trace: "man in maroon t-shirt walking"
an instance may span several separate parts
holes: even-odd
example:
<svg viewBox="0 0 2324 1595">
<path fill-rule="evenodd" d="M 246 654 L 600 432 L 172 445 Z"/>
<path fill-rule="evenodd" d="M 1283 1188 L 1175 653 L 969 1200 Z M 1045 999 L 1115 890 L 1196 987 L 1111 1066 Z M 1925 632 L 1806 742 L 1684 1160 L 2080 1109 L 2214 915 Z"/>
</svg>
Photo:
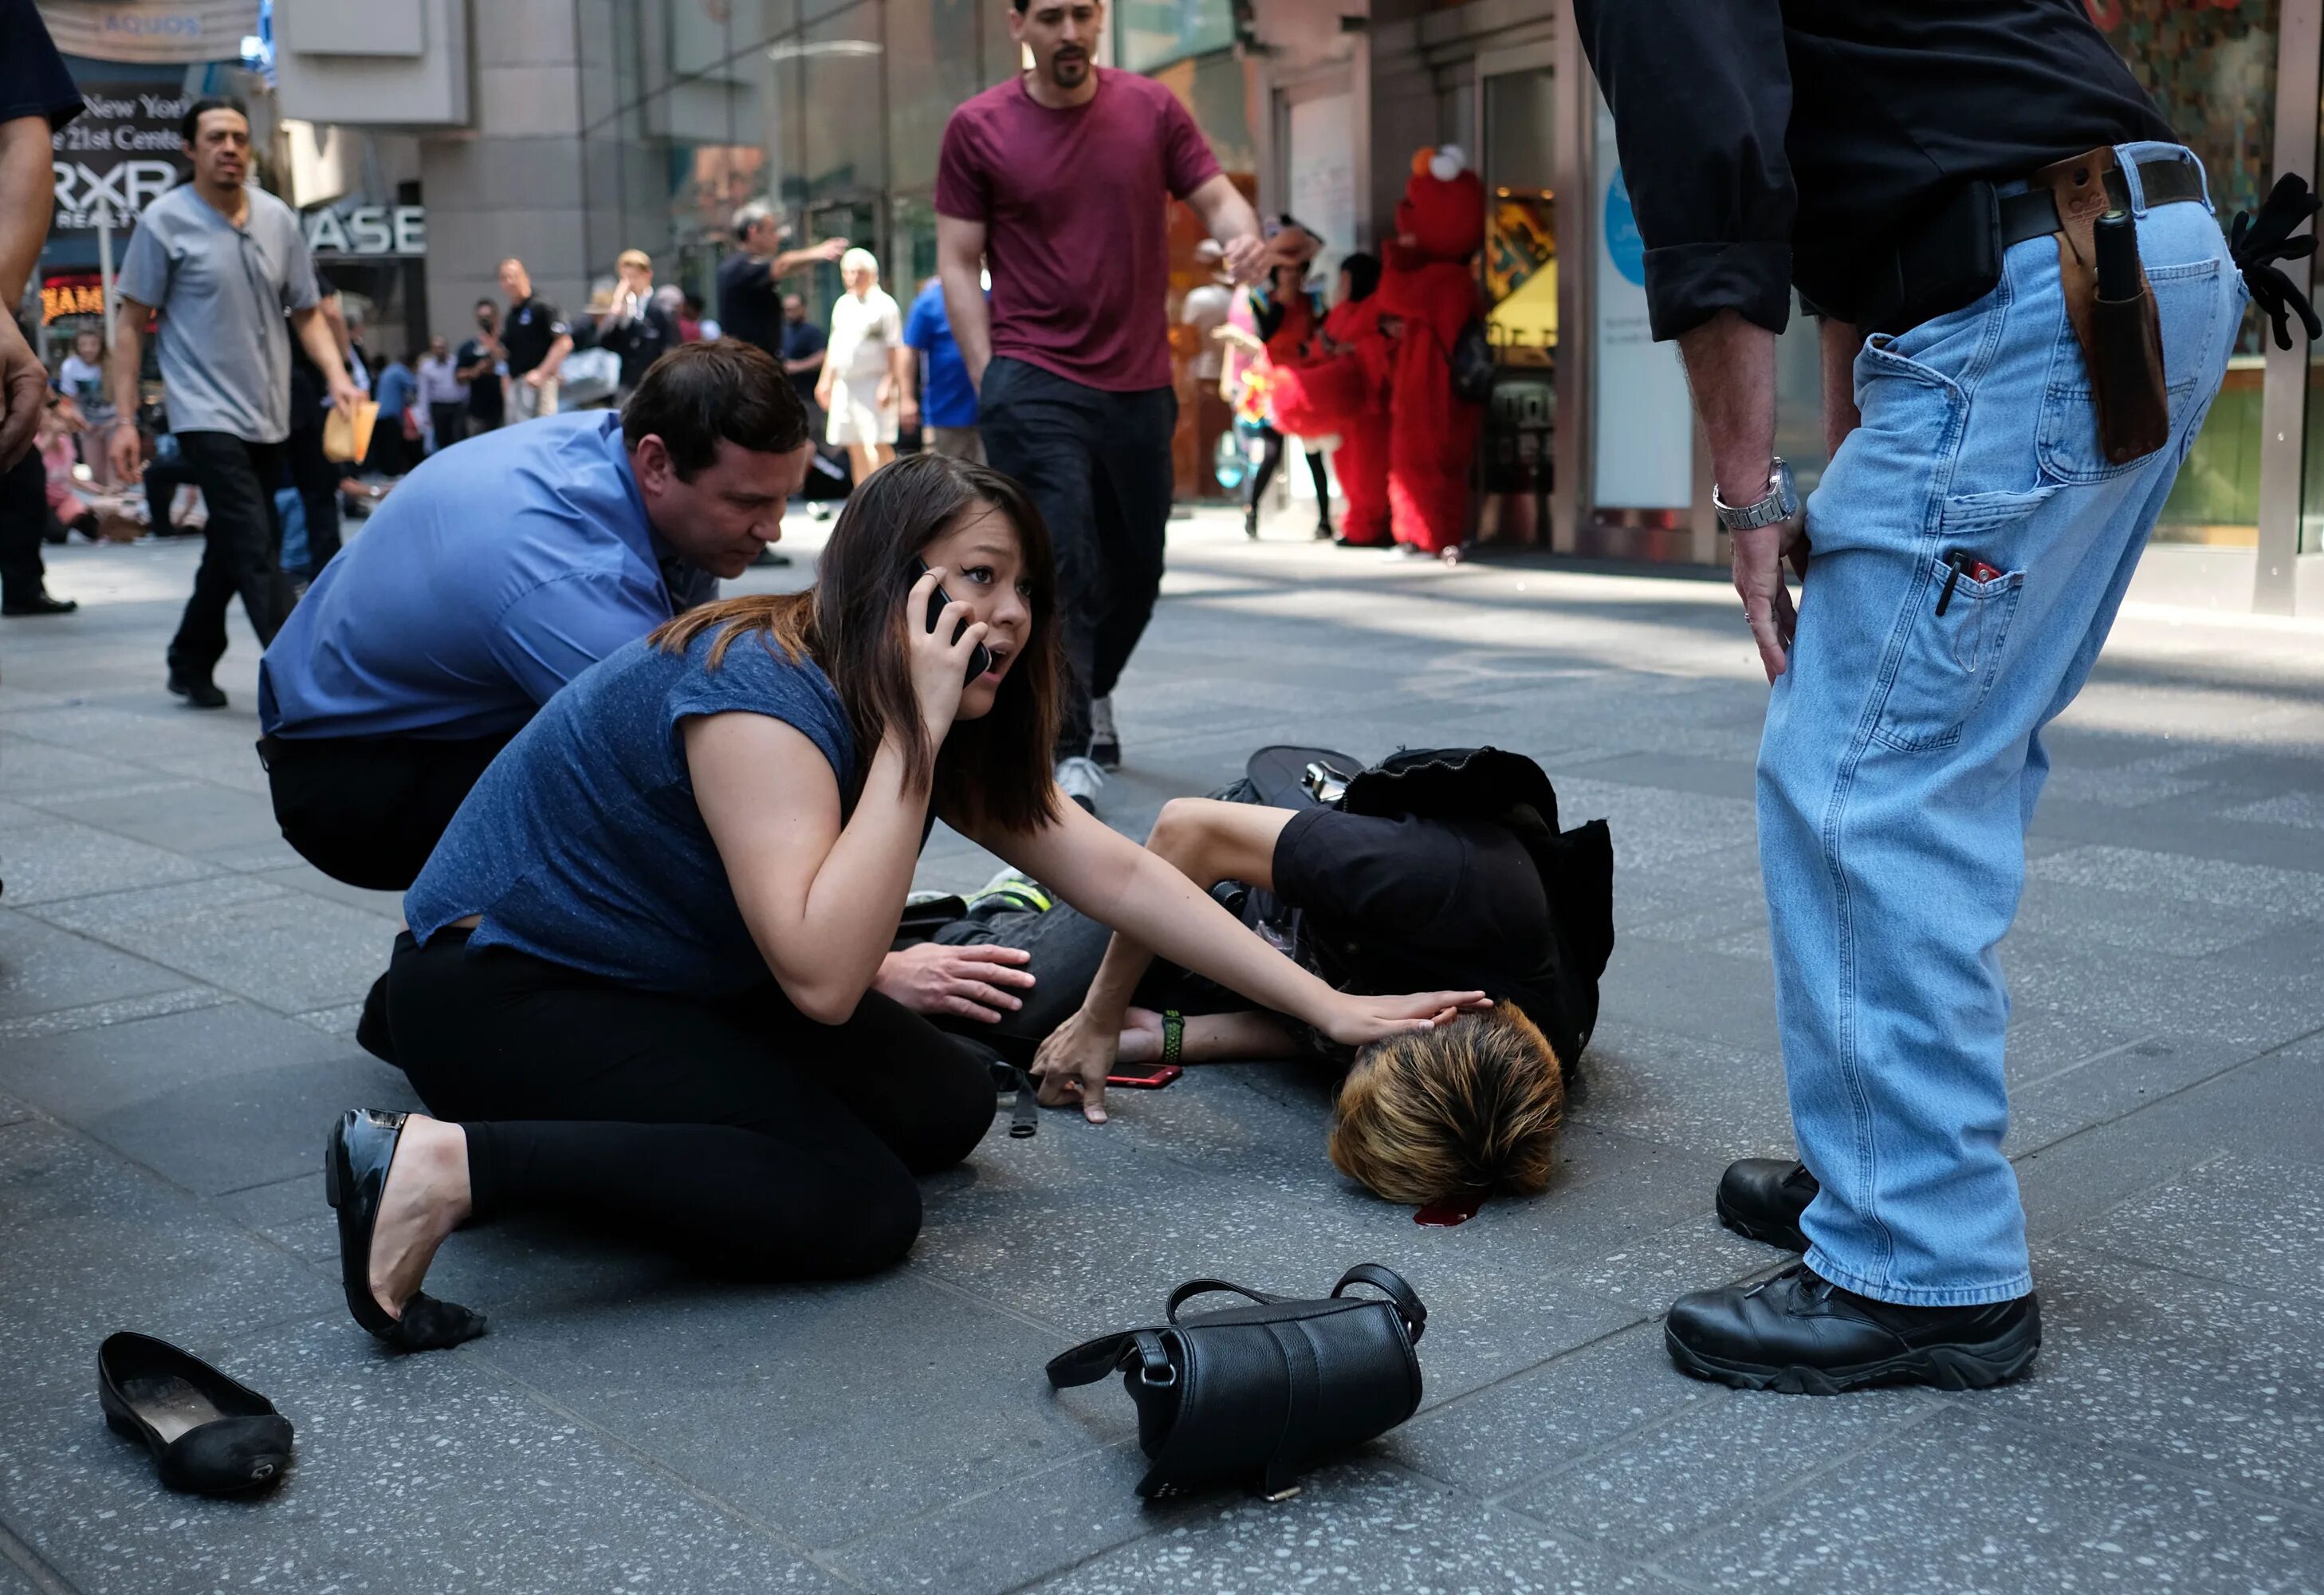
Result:
<svg viewBox="0 0 2324 1595">
<path fill-rule="evenodd" d="M 958 107 L 944 134 L 936 191 L 938 264 L 954 337 L 979 397 L 979 428 L 989 461 L 1026 486 L 1054 537 L 1070 680 L 1059 746 L 1059 784 L 1092 808 L 1103 777 L 1087 753 L 1095 751 L 1120 759 L 1107 700 L 1149 618 L 1160 583 L 1174 476 L 1170 448 L 1176 413 L 1167 323 L 1168 196 L 1185 201 L 1225 247 L 1225 265 L 1241 280 L 1257 275 L 1262 250 L 1256 214 L 1221 170 L 1189 114 L 1166 88 L 1144 77 L 1094 67 L 1090 56 L 1105 23 L 1101 0 L 1013 0 L 1011 36 L 1033 55 L 1032 69 Z M 979 280 L 985 264 L 992 278 L 989 304 Z"/>
</svg>

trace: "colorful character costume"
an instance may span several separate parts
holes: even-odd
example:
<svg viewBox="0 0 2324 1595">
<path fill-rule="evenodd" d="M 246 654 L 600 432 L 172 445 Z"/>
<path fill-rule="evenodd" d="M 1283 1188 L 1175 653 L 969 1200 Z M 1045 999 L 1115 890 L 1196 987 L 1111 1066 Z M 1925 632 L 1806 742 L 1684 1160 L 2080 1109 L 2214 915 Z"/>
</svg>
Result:
<svg viewBox="0 0 2324 1595">
<path fill-rule="evenodd" d="M 1277 368 L 1270 398 L 1278 426 L 1306 440 L 1339 439 L 1332 459 L 1346 506 L 1340 541 L 1356 546 L 1386 546 L 1390 542 L 1388 487 L 1389 434 L 1388 381 L 1395 348 L 1379 327 L 1382 301 L 1376 292 L 1363 300 L 1335 305 L 1322 322 L 1325 352 L 1303 366 Z"/>
<path fill-rule="evenodd" d="M 1395 541 L 1432 554 L 1461 545 L 1468 527 L 1471 470 L 1481 421 L 1481 407 L 1455 398 L 1452 366 L 1453 350 L 1463 329 L 1481 313 L 1471 261 L 1482 244 L 1485 199 L 1482 185 L 1455 146 L 1417 152 L 1404 198 L 1396 209 L 1397 237 L 1387 246 L 1379 298 L 1384 314 L 1399 319 L 1392 377 L 1388 489 Z"/>
</svg>

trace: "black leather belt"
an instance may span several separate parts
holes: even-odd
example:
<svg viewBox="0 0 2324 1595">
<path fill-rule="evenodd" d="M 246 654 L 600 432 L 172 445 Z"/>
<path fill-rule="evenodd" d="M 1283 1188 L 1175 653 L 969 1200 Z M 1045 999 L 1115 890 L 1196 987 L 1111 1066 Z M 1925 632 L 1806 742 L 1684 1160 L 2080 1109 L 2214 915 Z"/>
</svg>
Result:
<svg viewBox="0 0 2324 1595">
<path fill-rule="evenodd" d="M 2168 157 L 2135 163 L 2146 208 L 2201 199 L 2205 196 L 2201 166 L 2182 157 Z M 2006 248 L 2025 240 L 2059 232 L 2061 225 L 2052 194 L 2046 189 L 2034 189 L 1998 199 L 2002 246 Z M 2108 194 L 2117 209 L 2129 208 L 2128 187 L 2117 168 L 2103 174 Z"/>
</svg>

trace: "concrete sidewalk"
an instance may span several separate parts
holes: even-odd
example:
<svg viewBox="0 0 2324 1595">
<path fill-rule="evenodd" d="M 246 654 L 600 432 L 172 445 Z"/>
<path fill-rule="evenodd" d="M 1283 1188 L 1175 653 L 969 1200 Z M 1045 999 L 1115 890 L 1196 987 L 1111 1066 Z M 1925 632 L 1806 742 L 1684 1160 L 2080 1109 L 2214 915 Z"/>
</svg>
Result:
<svg viewBox="0 0 2324 1595">
<path fill-rule="evenodd" d="M 1752 763 L 1765 697 L 1734 598 L 1721 584 L 1503 565 L 1413 569 L 1198 519 L 1175 525 L 1168 595 L 1116 704 L 1129 761 L 1106 815 L 1138 833 L 1167 796 L 1219 786 L 1259 743 L 1296 738 L 1375 756 L 1398 746 L 1493 741 L 1538 756 L 1557 780 L 1566 821 L 1610 817 L 1620 937 L 1556 1183 L 1444 1230 L 1360 1193 L 1322 1155 L 1330 1082 L 1289 1065 L 1198 1070 L 1166 1092 L 1122 1097 L 1102 1129 L 1052 1115 L 1030 1142 L 991 1136 L 967 1167 L 929 1183 L 926 1231 L 906 1266 L 841 1286 L 735 1289 L 530 1222 L 454 1237 L 429 1289 L 491 1313 L 493 1332 L 453 1353 L 388 1357 L 344 1312 L 318 1154 L 339 1108 L 414 1106 L 401 1076 L 354 1047 L 355 1005 L 385 961 L 397 902 L 330 883 L 279 840 L 254 749 L 255 648 L 237 616 L 225 713 L 189 712 L 162 692 L 162 655 L 198 551 L 172 544 L 54 551 L 51 583 L 80 614 L 0 625 L 0 1594 L 235 1590 L 1377 1591 L 2324 1590 L 2324 630 L 2136 611 L 2056 734 L 2020 927 L 2009 941 L 2018 1156 L 2049 1339 L 2032 1377 L 1978 1396 L 1745 1396 L 1681 1377 L 1663 1356 L 1657 1316 L 1676 1291 L 1773 1271 L 1787 1259 L 1716 1227 L 1709 1192 L 1729 1158 L 1790 1151 L 1751 824 Z M 1052 1396 L 1041 1363 L 1083 1336 L 1151 1318 L 1172 1284 L 1198 1273 L 1306 1293 L 1367 1258 L 1406 1271 L 1430 1305 L 1423 1413 L 1281 1505 L 1229 1497 L 1142 1508 L 1131 1409 L 1115 1383 Z M 270 1395 L 299 1428 L 296 1467 L 271 1499 L 224 1505 L 161 1493 L 143 1452 L 104 1430 L 90 1386 L 97 1341 L 123 1327 L 178 1340 Z M 991 861 L 939 832 L 922 884 L 973 886 Z"/>
</svg>

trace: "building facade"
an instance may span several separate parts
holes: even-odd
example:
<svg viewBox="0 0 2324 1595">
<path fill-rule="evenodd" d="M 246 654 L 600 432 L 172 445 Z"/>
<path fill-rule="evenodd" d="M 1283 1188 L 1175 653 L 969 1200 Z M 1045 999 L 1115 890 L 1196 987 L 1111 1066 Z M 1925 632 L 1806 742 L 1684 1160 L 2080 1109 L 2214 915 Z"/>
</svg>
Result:
<svg viewBox="0 0 2324 1595">
<path fill-rule="evenodd" d="M 370 140 L 336 204 L 425 204 L 425 260 L 410 268 L 432 329 L 456 337 L 506 254 L 524 257 L 540 291 L 574 311 L 626 246 L 648 250 L 659 273 L 707 298 L 734 208 L 761 195 L 781 202 L 802 236 L 842 236 L 872 248 L 899 296 L 934 271 L 933 191 L 938 138 L 954 104 L 1019 69 L 1004 0 L 272 0 L 272 68 L 283 122 Z M 1264 213 L 1293 213 L 1339 252 L 1379 245 L 1416 147 L 1456 142 L 1473 153 L 1490 205 L 1480 279 L 1501 366 L 1489 413 L 1478 533 L 1485 539 L 1658 561 L 1722 563 L 1706 472 L 1673 348 L 1646 338 L 1637 243 L 1605 111 L 1575 42 L 1566 0 L 1115 0 L 1108 54 L 1173 88 Z M 2163 518 L 2134 596 L 2232 609 L 2324 614 L 2324 372 L 2306 352 L 2265 349 L 2254 320 Z M 2273 173 L 2318 170 L 2323 0 L 2080 0 L 2208 165 L 2223 219 L 2257 201 Z M 1783 450 L 1811 481 L 1822 466 L 1813 330 L 1798 319 L 1781 344 Z M 1181 492 L 1210 490 L 1207 449 L 1225 417 L 1206 394 L 1198 335 L 1181 325 Z M 1191 217 L 1174 227 L 1174 295 L 1202 286 Z M 819 312 L 839 291 L 829 269 L 801 283 Z"/>
</svg>

